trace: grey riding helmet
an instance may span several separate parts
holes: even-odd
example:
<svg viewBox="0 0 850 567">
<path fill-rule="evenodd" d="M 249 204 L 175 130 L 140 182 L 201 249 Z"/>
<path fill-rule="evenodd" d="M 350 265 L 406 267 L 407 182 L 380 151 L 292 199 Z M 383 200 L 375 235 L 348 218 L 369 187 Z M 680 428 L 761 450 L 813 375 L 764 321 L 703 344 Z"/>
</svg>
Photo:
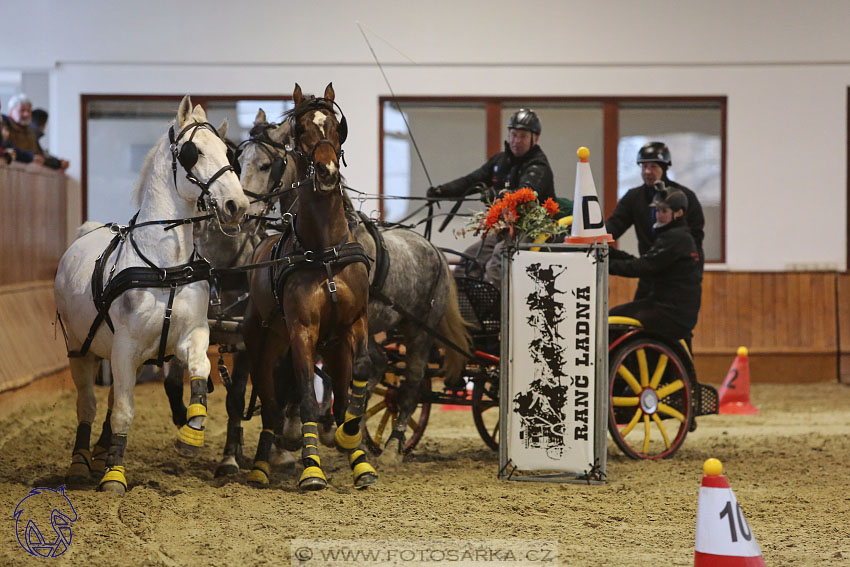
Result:
<svg viewBox="0 0 850 567">
<path fill-rule="evenodd" d="M 513 129 L 526 130 L 538 135 L 540 135 L 542 128 L 541 123 L 536 113 L 532 110 L 523 108 L 515 112 L 511 117 L 508 124 L 508 129 Z"/>
<path fill-rule="evenodd" d="M 684 192 L 679 189 L 666 189 L 668 190 L 656 191 L 655 195 L 651 204 L 652 207 L 657 207 L 663 205 L 674 211 L 681 210 L 686 211 L 688 207 L 688 200 Z"/>
</svg>

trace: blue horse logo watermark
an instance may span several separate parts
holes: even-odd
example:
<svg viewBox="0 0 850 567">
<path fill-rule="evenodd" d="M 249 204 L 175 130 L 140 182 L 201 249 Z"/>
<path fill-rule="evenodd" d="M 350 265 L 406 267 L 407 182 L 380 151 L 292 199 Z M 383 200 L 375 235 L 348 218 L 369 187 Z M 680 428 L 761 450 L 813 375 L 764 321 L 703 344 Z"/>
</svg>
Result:
<svg viewBox="0 0 850 567">
<path fill-rule="evenodd" d="M 65 553 L 70 545 L 72 537 L 71 524 L 77 520 L 77 513 L 65 492 L 65 485 L 55 489 L 39 487 L 31 490 L 28 495 L 19 502 L 14 512 L 16 536 L 21 547 L 30 554 L 39 557 L 57 557 Z"/>
</svg>

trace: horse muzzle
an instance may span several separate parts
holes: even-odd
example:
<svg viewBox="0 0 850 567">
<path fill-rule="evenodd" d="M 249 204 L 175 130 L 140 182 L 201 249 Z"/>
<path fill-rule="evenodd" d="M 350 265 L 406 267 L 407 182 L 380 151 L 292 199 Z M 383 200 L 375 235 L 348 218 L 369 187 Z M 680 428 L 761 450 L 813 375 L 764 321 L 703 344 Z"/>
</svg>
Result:
<svg viewBox="0 0 850 567">
<path fill-rule="evenodd" d="M 320 191 L 329 192 L 338 189 L 341 179 L 339 167 L 335 162 L 323 163 L 325 162 L 317 162 L 315 165 L 315 175 L 318 182 L 317 187 Z"/>
</svg>

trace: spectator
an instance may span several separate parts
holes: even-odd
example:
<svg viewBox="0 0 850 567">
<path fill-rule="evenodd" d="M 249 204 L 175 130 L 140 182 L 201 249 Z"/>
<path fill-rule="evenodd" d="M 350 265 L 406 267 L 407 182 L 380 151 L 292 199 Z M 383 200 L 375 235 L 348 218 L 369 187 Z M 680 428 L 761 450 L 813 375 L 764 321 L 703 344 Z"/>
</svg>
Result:
<svg viewBox="0 0 850 567">
<path fill-rule="evenodd" d="M 52 157 L 44 153 L 39 144 L 39 137 L 34 129 L 30 127 L 32 119 L 32 104 L 30 100 L 25 94 L 21 93 L 12 97 L 9 102 L 9 116 L 3 116 L 3 123 L 7 126 L 11 142 L 17 149 L 19 154 L 23 151 L 28 152 L 32 157 L 31 162 L 55 169 L 66 169 L 69 162 Z M 28 161 L 19 157 L 17 161 Z"/>
<path fill-rule="evenodd" d="M 47 121 L 49 116 L 47 111 L 40 108 L 32 110 L 30 127 L 36 136 L 38 147 L 45 159 L 45 166 L 55 169 L 59 169 L 66 170 L 69 164 L 66 160 L 61 160 L 48 153 L 41 145 L 41 138 L 45 135 Z"/>
<path fill-rule="evenodd" d="M 9 163 L 13 160 L 23 163 L 29 163 L 33 161 L 33 153 L 25 150 L 21 150 L 15 146 L 11 139 L 9 126 L 10 120 L 6 115 L 0 114 L 0 148 L 2 151 L 3 163 Z"/>
</svg>

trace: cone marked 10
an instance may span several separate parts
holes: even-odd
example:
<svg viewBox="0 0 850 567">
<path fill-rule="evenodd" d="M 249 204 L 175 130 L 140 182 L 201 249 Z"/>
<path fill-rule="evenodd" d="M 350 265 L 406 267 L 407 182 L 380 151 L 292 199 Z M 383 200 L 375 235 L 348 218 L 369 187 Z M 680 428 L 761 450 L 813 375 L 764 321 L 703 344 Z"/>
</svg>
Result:
<svg viewBox="0 0 850 567">
<path fill-rule="evenodd" d="M 744 347 L 739 347 L 736 357 L 718 393 L 719 414 L 738 414 L 742 415 L 759 413 L 757 409 L 750 402 L 750 377 L 748 357 L 748 350 Z"/>
<path fill-rule="evenodd" d="M 585 147 L 580 147 L 577 152 L 579 159 L 576 171 L 576 178 L 574 196 L 573 221 L 571 229 L 571 235 L 565 238 L 565 243 L 587 244 L 599 241 L 613 241 L 612 236 L 606 232 L 602 210 L 599 201 L 589 163 L 589 150 Z"/>
<path fill-rule="evenodd" d="M 703 466 L 705 474 L 699 493 L 696 529 L 694 567 L 765 567 L 761 551 L 750 527 L 746 521 L 742 510 L 722 471 L 722 464 L 716 459 L 708 459 Z"/>
</svg>

